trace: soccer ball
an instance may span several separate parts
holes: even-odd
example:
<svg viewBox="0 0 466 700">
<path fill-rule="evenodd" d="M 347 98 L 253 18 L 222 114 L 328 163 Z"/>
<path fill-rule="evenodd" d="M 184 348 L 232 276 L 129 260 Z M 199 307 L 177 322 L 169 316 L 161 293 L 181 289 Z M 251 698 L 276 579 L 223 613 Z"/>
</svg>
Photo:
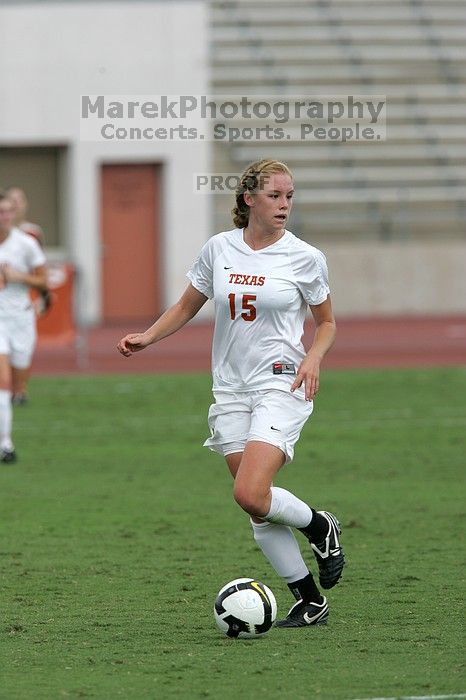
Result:
<svg viewBox="0 0 466 700">
<path fill-rule="evenodd" d="M 214 614 L 217 626 L 229 637 L 238 638 L 253 638 L 261 636 L 271 628 L 276 618 L 277 612 L 277 604 L 273 593 L 266 585 L 254 579 L 248 578 L 240 578 L 227 583 L 219 592 L 214 605 Z"/>
</svg>

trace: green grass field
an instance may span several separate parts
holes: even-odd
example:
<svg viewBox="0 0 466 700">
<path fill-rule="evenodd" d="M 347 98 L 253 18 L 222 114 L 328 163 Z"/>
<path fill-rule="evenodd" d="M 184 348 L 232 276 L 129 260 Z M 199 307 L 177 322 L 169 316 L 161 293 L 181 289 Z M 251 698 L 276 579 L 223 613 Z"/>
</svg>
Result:
<svg viewBox="0 0 466 700">
<path fill-rule="evenodd" d="M 342 583 L 329 592 L 330 618 L 327 627 L 298 630 L 273 630 L 261 640 L 229 640 L 218 632 L 212 616 L 213 599 L 221 585 L 238 576 L 254 576 L 266 582 L 275 593 L 282 615 L 292 602 L 288 591 L 254 545 L 247 518 L 231 499 L 231 484 L 222 459 L 203 448 L 211 381 L 207 375 L 137 376 L 34 379 L 29 407 L 15 409 L 15 436 L 20 462 L 0 467 L 2 527 L 0 554 L 1 579 L 0 700 L 79 698 L 142 700 L 164 698 L 245 698 L 349 700 L 359 698 L 450 695 L 466 692 L 462 638 L 464 574 L 462 533 L 464 506 L 463 479 L 466 449 L 466 369 L 325 372 L 316 409 L 298 444 L 294 463 L 284 469 L 277 482 L 313 504 L 337 512 L 344 528 L 342 541 L 349 561 Z"/>
</svg>

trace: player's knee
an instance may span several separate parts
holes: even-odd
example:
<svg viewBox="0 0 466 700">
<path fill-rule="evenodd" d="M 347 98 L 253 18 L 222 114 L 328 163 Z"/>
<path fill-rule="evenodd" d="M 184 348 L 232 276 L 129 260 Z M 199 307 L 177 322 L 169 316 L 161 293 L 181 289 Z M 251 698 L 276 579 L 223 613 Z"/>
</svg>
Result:
<svg viewBox="0 0 466 700">
<path fill-rule="evenodd" d="M 260 495 L 255 493 L 246 485 L 239 484 L 235 483 L 233 494 L 235 500 L 242 509 L 252 516 L 261 517 L 265 515 L 264 508 L 264 500 Z"/>
<path fill-rule="evenodd" d="M 11 376 L 7 373 L 2 373 L 4 372 L 0 373 L 0 390 L 5 391 L 11 391 L 12 389 L 12 385 Z"/>
</svg>

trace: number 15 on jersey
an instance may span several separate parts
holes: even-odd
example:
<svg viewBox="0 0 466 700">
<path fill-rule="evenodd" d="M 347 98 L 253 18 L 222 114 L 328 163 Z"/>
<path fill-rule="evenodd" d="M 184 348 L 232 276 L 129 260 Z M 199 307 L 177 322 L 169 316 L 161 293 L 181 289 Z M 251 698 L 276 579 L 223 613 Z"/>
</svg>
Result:
<svg viewBox="0 0 466 700">
<path fill-rule="evenodd" d="M 237 295 L 233 292 L 228 295 L 230 310 L 230 314 L 231 320 L 235 320 L 236 316 L 236 304 L 237 306 L 236 296 L 240 297 L 241 301 L 241 307 L 242 311 L 241 316 L 245 321 L 254 321 L 256 318 L 256 308 L 252 302 L 256 301 L 257 296 L 254 294 L 247 294 Z"/>
</svg>

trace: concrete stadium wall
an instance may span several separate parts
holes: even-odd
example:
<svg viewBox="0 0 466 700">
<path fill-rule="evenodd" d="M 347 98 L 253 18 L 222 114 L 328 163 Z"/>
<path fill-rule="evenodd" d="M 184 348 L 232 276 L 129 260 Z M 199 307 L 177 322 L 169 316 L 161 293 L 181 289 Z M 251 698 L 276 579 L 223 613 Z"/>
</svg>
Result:
<svg viewBox="0 0 466 700">
<path fill-rule="evenodd" d="M 80 272 L 82 291 L 79 308 L 81 320 L 87 323 L 99 322 L 101 315 L 101 254 L 99 212 L 99 171 L 101 163 L 158 162 L 163 164 L 163 231 L 164 305 L 172 303 L 187 283 L 185 273 L 210 233 L 209 198 L 193 194 L 192 173 L 208 170 L 209 148 L 208 143 L 156 141 L 140 143 L 114 142 L 82 142 L 79 136 L 80 95 L 200 95 L 208 93 L 208 19 L 206 2 L 202 0 L 174 0 L 170 2 L 85 2 L 8 4 L 0 7 L 0 90 L 2 106 L 0 113 L 0 146 L 58 145 L 67 147 L 67 154 L 60 168 L 64 186 L 64 219 L 62 224 L 67 233 L 65 254 L 76 264 Z"/>
<path fill-rule="evenodd" d="M 466 314 L 466 242 L 456 241 L 434 242 L 396 242 L 378 243 L 363 242 L 323 246 L 328 261 L 333 303 L 337 316 L 349 316 L 408 314 Z"/>
</svg>

